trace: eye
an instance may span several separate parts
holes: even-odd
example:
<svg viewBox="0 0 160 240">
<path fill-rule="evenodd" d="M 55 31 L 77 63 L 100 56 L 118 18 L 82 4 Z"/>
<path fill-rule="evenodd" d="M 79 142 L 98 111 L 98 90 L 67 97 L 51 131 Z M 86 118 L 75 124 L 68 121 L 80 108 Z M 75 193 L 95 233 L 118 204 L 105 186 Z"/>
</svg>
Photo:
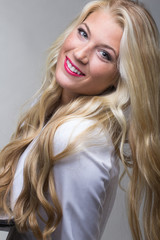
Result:
<svg viewBox="0 0 160 240">
<path fill-rule="evenodd" d="M 99 50 L 100 54 L 102 57 L 103 58 L 108 61 L 112 61 L 112 57 L 111 54 L 104 50 L 100 50 L 100 52 Z"/>
<path fill-rule="evenodd" d="M 88 36 L 86 32 L 83 28 L 78 28 L 78 31 L 79 35 L 85 38 L 88 38 Z"/>
</svg>

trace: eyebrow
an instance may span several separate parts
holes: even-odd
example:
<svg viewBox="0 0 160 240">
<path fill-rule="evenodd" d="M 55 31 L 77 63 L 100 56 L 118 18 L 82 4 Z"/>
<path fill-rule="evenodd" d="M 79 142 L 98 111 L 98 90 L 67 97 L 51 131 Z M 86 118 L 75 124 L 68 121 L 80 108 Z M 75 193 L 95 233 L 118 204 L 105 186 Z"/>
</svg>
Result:
<svg viewBox="0 0 160 240">
<path fill-rule="evenodd" d="M 106 48 L 107 48 L 113 51 L 116 57 L 117 58 L 118 58 L 117 54 L 114 48 L 106 44 L 102 44 L 103 47 Z M 88 32 L 89 32 L 89 35 L 91 35 L 90 29 L 89 29 L 88 25 L 84 22 L 82 22 L 83 26 L 84 24 L 85 26 L 86 27 Z"/>
</svg>

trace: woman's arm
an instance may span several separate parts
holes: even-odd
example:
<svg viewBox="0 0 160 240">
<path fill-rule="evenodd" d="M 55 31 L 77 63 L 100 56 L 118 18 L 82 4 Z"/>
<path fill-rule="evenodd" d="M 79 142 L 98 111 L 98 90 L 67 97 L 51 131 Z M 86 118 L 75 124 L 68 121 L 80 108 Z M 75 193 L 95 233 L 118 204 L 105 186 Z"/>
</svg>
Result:
<svg viewBox="0 0 160 240">
<path fill-rule="evenodd" d="M 99 240 L 101 236 L 110 213 L 114 202 L 118 181 L 118 177 L 119 169 L 118 160 L 114 154 L 114 149 L 110 138 L 101 133 L 96 136 L 93 140 L 94 146 L 86 144 L 81 151 L 63 158 L 56 163 L 53 169 L 56 191 L 57 195 L 62 207 L 63 215 L 62 220 L 53 234 L 52 234 L 51 239 L 56 240 Z M 68 143 L 68 142 L 73 131 L 73 139 L 90 125 L 90 121 L 78 121 L 73 120 L 62 124 L 57 130 L 54 137 L 53 144 L 54 154 L 57 154 L 64 150 Z M 11 200 L 13 206 L 23 186 L 23 169 L 26 157 L 33 145 L 33 143 L 31 143 L 22 155 L 19 161 L 15 175 L 12 191 Z M 36 240 L 36 239 L 30 230 L 29 232 L 22 234 L 18 232 L 18 239 Z M 40 227 L 43 229 L 44 225 L 40 220 Z M 43 216 L 43 211 L 40 212 Z M 12 239 L 12 234 L 9 239 Z"/>
<path fill-rule="evenodd" d="M 110 138 L 106 139 L 106 137 L 102 134 L 97 137 L 97 143 L 104 141 L 105 145 L 89 146 L 79 153 L 74 154 L 59 161 L 54 168 L 54 174 L 56 187 L 56 191 L 62 207 L 63 215 L 62 220 L 60 224 L 53 235 L 53 240 L 80 240 L 84 239 L 91 240 L 96 240 L 100 239 L 114 203 L 118 181 L 119 166 L 117 161 L 118 161 L 114 154 L 113 147 Z M 57 131 L 54 140 L 54 149 L 56 153 L 59 153 L 62 148 L 66 146 L 65 139 L 71 124 L 72 124 L 72 128 L 74 123 L 66 123 Z M 79 132 L 81 127 L 84 128 L 85 126 L 82 122 L 77 131 Z"/>
</svg>

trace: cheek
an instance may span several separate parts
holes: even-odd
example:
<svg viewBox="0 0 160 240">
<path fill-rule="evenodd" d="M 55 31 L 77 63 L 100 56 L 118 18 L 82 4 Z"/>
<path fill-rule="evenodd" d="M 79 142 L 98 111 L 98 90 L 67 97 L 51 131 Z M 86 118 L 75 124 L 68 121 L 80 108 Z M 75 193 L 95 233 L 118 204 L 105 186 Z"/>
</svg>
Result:
<svg viewBox="0 0 160 240">
<path fill-rule="evenodd" d="M 57 65 L 56 69 L 57 71 L 57 68 L 61 67 L 64 61 L 65 57 L 65 53 L 70 50 L 71 46 L 71 40 L 69 36 L 68 39 L 67 37 L 63 44 L 60 50 L 57 61 Z"/>
<path fill-rule="evenodd" d="M 65 52 L 66 51 L 69 49 L 70 44 L 69 37 L 64 41 L 64 42 L 61 48 L 58 56 L 58 60 L 57 63 L 62 59 L 63 55 Z"/>
<path fill-rule="evenodd" d="M 67 51 L 71 49 L 72 49 L 72 48 L 75 44 L 75 34 L 73 33 L 71 33 L 66 39 L 63 44 L 62 47 L 62 51 Z"/>
<path fill-rule="evenodd" d="M 116 69 L 114 65 L 110 63 L 103 63 L 105 62 L 99 63 L 99 60 L 96 60 L 98 61 L 94 61 L 90 66 L 92 67 L 90 67 L 90 71 L 91 77 L 95 79 L 96 81 L 96 79 L 100 79 L 106 81 L 106 80 L 111 81 L 115 78 L 116 73 Z"/>
</svg>

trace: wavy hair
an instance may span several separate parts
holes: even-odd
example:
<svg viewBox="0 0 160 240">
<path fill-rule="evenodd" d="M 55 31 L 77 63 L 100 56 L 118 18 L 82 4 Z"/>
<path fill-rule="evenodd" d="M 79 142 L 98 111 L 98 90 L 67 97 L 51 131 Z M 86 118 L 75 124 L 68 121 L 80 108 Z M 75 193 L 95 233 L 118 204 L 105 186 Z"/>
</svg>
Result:
<svg viewBox="0 0 160 240">
<path fill-rule="evenodd" d="M 141 240 L 143 235 L 140 225 L 140 206 L 142 206 L 144 235 L 146 240 L 158 240 L 160 235 L 160 190 L 159 186 L 160 180 L 160 137 L 159 88 L 160 72 L 159 35 L 155 22 L 147 10 L 139 4 L 129 0 L 100 0 L 88 3 L 80 14 L 50 48 L 47 61 L 45 79 L 43 84 L 40 90 L 36 96 L 36 102 L 24 115 L 20 120 L 16 130 L 12 137 L 10 143 L 0 152 L 0 209 L 15 219 L 15 223 L 20 231 L 26 231 L 29 227 L 38 239 L 42 239 L 46 240 L 57 227 L 62 217 L 62 210 L 58 199 L 56 193 L 54 181 L 53 168 L 58 160 L 77 151 L 82 148 L 81 143 L 81 137 L 85 138 L 88 132 L 92 132 L 97 126 L 110 133 L 116 152 L 122 161 L 125 169 L 132 168 L 130 175 L 130 187 L 128 192 L 129 214 L 130 224 L 134 240 Z M 61 97 L 62 89 L 57 83 L 55 77 L 56 64 L 60 49 L 68 35 L 93 12 L 98 10 L 99 8 L 112 14 L 116 21 L 123 30 L 117 67 L 119 71 L 116 90 L 97 96 L 81 96 L 64 106 L 58 107 Z M 52 147 L 53 138 L 56 130 L 60 125 L 69 120 L 77 117 L 81 117 L 87 119 L 94 119 L 94 125 L 89 128 L 74 142 L 69 143 L 63 152 L 55 156 Z M 24 184 L 23 189 L 12 211 L 11 209 L 9 197 L 17 164 L 20 156 L 24 150 L 36 137 L 38 140 L 27 158 L 24 170 Z M 125 155 L 124 146 L 128 140 L 131 150 L 131 154 Z M 45 224 L 45 228 L 41 232 L 37 218 L 40 217 Z M 39 211 L 40 206 L 46 212 L 47 220 L 42 218 Z"/>
</svg>

